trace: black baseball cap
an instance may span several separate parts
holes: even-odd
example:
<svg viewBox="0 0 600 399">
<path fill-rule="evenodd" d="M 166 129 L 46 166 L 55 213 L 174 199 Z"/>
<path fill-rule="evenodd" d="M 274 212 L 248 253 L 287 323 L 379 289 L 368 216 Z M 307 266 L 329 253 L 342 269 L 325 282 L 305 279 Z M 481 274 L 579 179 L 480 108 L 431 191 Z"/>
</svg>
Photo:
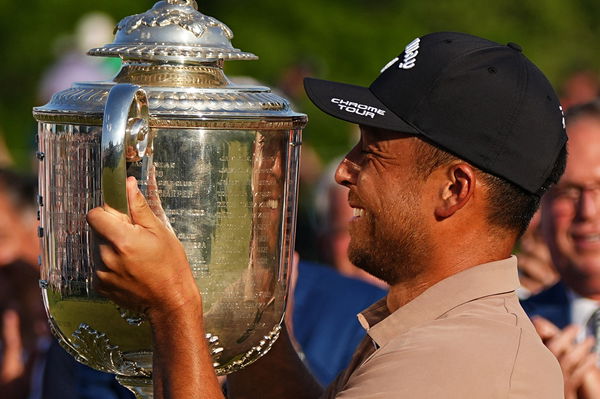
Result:
<svg viewBox="0 0 600 399">
<path fill-rule="evenodd" d="M 310 78 L 305 79 L 305 89 L 312 102 L 323 111 L 337 118 L 357 124 L 422 136 L 437 145 L 485 171 L 503 178 L 531 193 L 540 194 L 567 139 L 562 108 L 553 88 L 541 71 L 523 55 L 521 47 L 513 43 L 505 45 L 467 34 L 450 32 L 439 32 L 423 36 L 412 41 L 399 56 L 390 61 L 369 88 Z"/>
</svg>

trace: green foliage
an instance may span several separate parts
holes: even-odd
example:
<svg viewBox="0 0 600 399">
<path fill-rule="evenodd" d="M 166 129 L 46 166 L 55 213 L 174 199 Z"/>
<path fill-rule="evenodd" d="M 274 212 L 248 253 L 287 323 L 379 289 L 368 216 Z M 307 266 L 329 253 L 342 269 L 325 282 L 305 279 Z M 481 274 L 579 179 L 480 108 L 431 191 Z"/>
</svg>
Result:
<svg viewBox="0 0 600 399">
<path fill-rule="evenodd" d="M 432 31 L 449 30 L 468 32 L 501 42 L 513 41 L 523 45 L 525 54 L 541 68 L 556 86 L 569 71 L 583 67 L 597 69 L 600 53 L 594 51 L 600 43 L 600 26 L 596 21 L 600 11 L 600 3 L 596 0 L 574 0 L 566 3 L 553 0 L 507 0 L 499 1 L 437 0 L 304 0 L 300 2 L 223 0 L 199 1 L 199 10 L 226 23 L 235 33 L 234 46 L 258 54 L 261 60 L 252 62 L 227 62 L 227 74 L 251 76 L 275 88 L 279 83 L 284 70 L 297 62 L 307 62 L 313 66 L 317 77 L 368 85 L 385 63 L 400 53 L 405 45 L 415 37 Z M 53 60 L 52 43 L 58 35 L 71 33 L 80 15 L 93 10 L 105 11 L 117 20 L 128 15 L 143 12 L 154 4 L 152 0 L 86 2 L 78 0 L 29 0 L 27 4 L 5 0 L 0 0 L 0 23 L 2 67 L 0 74 L 2 93 L 0 97 L 0 123 L 14 154 L 24 166 L 31 151 L 34 126 L 30 108 L 36 104 L 35 95 L 41 74 Z M 293 99 L 297 109 L 309 114 L 310 122 L 305 132 L 305 142 L 313 145 L 324 158 L 329 159 L 348 149 L 351 139 L 349 126 L 319 112 L 303 97 Z"/>
</svg>

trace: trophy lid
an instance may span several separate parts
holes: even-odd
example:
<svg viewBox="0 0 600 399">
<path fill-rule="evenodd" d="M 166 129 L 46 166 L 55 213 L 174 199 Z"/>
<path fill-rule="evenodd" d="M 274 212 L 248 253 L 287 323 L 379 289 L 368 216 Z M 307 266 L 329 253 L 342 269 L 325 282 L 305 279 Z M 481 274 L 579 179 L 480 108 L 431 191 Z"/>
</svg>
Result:
<svg viewBox="0 0 600 399">
<path fill-rule="evenodd" d="M 88 51 L 88 55 L 121 57 L 124 61 L 118 74 L 109 82 L 76 82 L 69 88 L 54 94 L 47 104 L 34 108 L 34 116 L 39 122 L 73 124 L 102 125 L 105 107 L 110 90 L 116 85 L 124 83 L 138 85 L 146 91 L 149 103 L 150 127 L 225 127 L 240 126 L 244 128 L 284 129 L 302 127 L 306 124 L 306 115 L 294 112 L 286 99 L 272 92 L 268 87 L 249 85 L 237 85 L 226 77 L 223 70 L 223 60 L 248 59 L 257 59 L 256 55 L 235 49 L 231 44 L 232 32 L 226 25 L 215 19 L 198 12 L 195 0 L 164 0 L 158 2 L 147 12 L 125 18 L 116 26 L 114 43 Z"/>
<path fill-rule="evenodd" d="M 127 17 L 121 20 L 115 29 L 115 38 L 114 42 L 98 48 L 91 49 L 87 54 L 95 56 L 107 56 L 120 57 L 125 60 L 164 61 L 173 61 L 181 63 L 191 63 L 212 62 L 220 59 L 227 60 L 253 60 L 259 58 L 255 55 L 235 48 L 230 44 L 234 33 L 224 24 L 216 19 L 201 13 L 197 10 L 197 4 L 195 0 L 165 0 L 157 2 L 148 12 Z"/>
</svg>

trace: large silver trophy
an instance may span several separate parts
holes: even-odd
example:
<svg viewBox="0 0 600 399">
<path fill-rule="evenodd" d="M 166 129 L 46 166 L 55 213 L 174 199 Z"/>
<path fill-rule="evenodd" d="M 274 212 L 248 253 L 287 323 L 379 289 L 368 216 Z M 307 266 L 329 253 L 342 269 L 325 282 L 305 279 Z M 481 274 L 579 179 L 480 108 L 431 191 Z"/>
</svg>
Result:
<svg viewBox="0 0 600 399">
<path fill-rule="evenodd" d="M 148 12 L 128 17 L 118 24 L 114 43 L 88 51 L 91 56 L 121 56 L 124 65 L 113 81 L 77 83 L 70 88 L 54 95 L 47 105 L 33 109 L 39 123 L 40 235 L 43 245 L 41 286 L 50 323 L 61 344 L 79 361 L 96 369 L 116 374 L 118 381 L 142 398 L 152 398 L 151 337 L 149 326 L 142 316 L 120 308 L 94 291 L 94 270 L 98 265 L 94 253 L 93 237 L 84 217 L 88 211 L 105 203 L 126 213 L 125 177 L 135 176 L 155 212 L 183 243 L 203 299 L 206 331 L 216 370 L 220 375 L 235 371 L 263 356 L 277 337 L 285 309 L 288 269 L 293 248 L 301 129 L 306 125 L 306 116 L 292 111 L 288 102 L 265 87 L 236 86 L 222 72 L 224 60 L 251 60 L 257 57 L 231 47 L 231 29 L 215 19 L 199 13 L 194 0 L 170 0 L 157 2 Z"/>
</svg>

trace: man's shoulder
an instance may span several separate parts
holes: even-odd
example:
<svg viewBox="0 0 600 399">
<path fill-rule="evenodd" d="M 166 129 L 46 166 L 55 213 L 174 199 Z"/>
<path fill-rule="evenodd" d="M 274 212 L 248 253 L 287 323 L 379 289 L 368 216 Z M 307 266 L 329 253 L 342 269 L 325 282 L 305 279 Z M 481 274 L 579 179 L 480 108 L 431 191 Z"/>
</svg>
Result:
<svg viewBox="0 0 600 399">
<path fill-rule="evenodd" d="M 528 327 L 525 313 L 519 308 L 514 308 L 519 303 L 509 294 L 505 295 L 496 295 L 469 302 L 450 310 L 440 317 L 421 324 L 410 329 L 389 342 L 393 344 L 388 349 L 393 350 L 395 345 L 424 345 L 433 351 L 440 352 L 445 352 L 454 359 L 472 356 L 474 362 L 486 362 L 489 358 L 479 358 L 482 352 L 486 352 L 497 358 L 504 357 L 514 360 L 514 356 L 508 353 L 514 352 L 518 349 L 524 326 L 527 335 L 534 331 Z"/>
<path fill-rule="evenodd" d="M 375 384 L 385 386 L 384 391 L 399 395 L 412 395 L 416 397 L 502 397 L 521 391 L 523 397 L 560 398 L 562 392 L 560 368 L 554 358 L 543 345 L 512 293 L 488 298 L 458 307 L 439 318 L 421 324 L 399 334 L 384 345 L 363 365 L 353 377 L 351 386 L 359 393 L 361 384 L 368 386 Z M 423 375 L 435 382 L 435 386 L 423 385 Z"/>
</svg>

